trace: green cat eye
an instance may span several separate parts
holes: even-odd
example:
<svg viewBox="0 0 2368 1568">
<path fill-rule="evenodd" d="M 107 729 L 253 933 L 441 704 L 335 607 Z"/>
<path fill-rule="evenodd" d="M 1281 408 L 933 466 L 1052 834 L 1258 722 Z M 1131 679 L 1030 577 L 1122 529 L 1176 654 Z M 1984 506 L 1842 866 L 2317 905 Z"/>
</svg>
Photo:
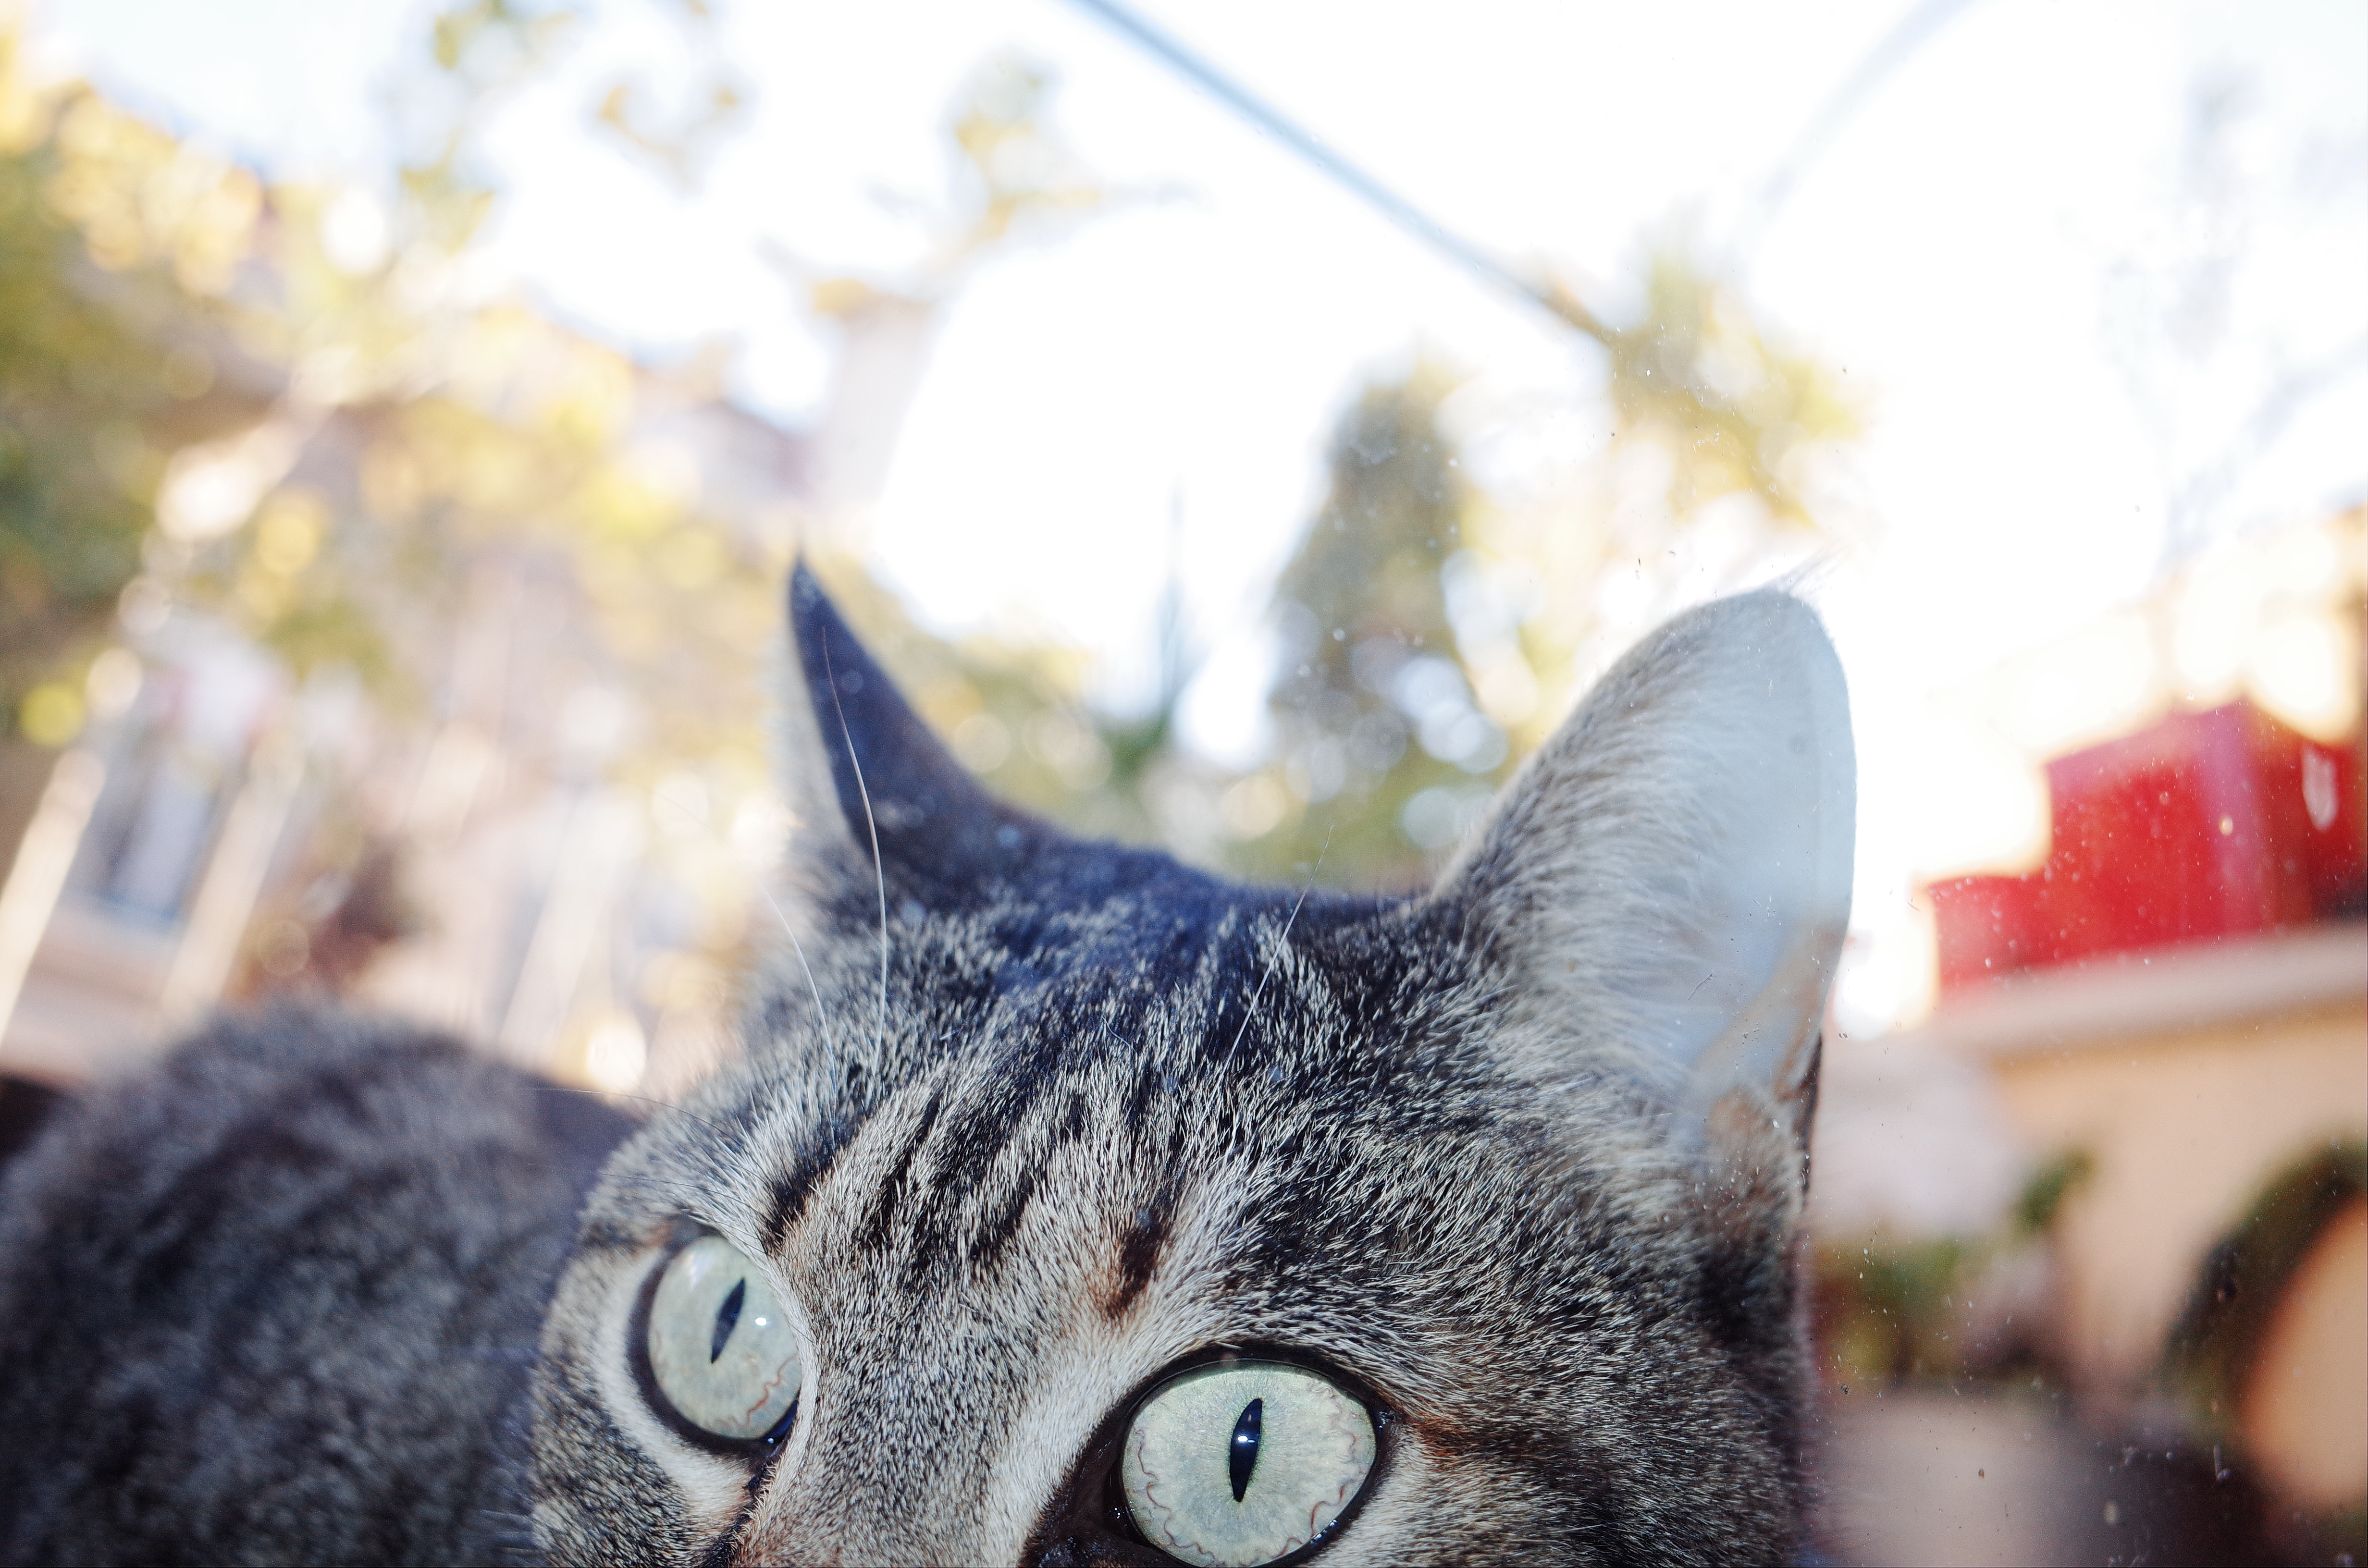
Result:
<svg viewBox="0 0 2368 1568">
<path fill-rule="evenodd" d="M 1285 1558 L 1320 1538 L 1337 1522 L 1366 1483 L 1376 1459 L 1373 1419 L 1361 1401 L 1319 1373 L 1283 1362 L 1233 1360 L 1188 1370 L 1157 1386 L 1137 1409 L 1123 1442 L 1120 1481 L 1135 1526 L 1151 1544 L 1198 1568 L 1252 1568 Z"/>
<path fill-rule="evenodd" d="M 645 1345 L 649 1370 L 657 1393 L 682 1421 L 706 1434 L 734 1442 L 765 1438 L 781 1426 L 799 1396 L 803 1376 L 797 1335 L 763 1270 L 718 1235 L 705 1235 L 682 1247 L 666 1264 L 649 1303 Z"/>
</svg>

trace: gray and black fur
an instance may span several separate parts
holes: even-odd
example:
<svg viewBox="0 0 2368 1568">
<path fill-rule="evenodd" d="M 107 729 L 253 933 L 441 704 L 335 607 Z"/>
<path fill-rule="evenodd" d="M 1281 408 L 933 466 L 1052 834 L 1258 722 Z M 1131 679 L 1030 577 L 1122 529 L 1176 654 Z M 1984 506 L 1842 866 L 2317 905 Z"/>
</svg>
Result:
<svg viewBox="0 0 2368 1568">
<path fill-rule="evenodd" d="M 0 1185 L 0 1560 L 10 1563 L 498 1562 L 540 1561 L 529 1529 L 523 1395 L 544 1308 L 585 1190 L 631 1124 L 596 1099 L 536 1085 L 445 1038 L 320 1011 L 286 1010 L 217 1025 L 188 1041 L 153 1074 L 91 1093 L 62 1111 Z"/>
<path fill-rule="evenodd" d="M 1168 1369 L 1222 1346 L 1306 1360 L 1367 1394 L 1382 1423 L 1382 1456 L 1352 1516 L 1315 1551 L 1324 1563 L 1786 1562 L 1800 1546 L 1804 1383 L 1793 1269 L 1822 1000 L 1848 903 L 1851 760 L 1839 673 L 1810 612 L 1778 594 L 1751 595 L 1681 617 L 1622 665 L 1530 766 L 1429 894 L 1392 901 L 1234 885 L 1151 853 L 1079 843 L 985 796 L 911 714 L 803 571 L 794 583 L 783 773 L 795 824 L 787 938 L 756 992 L 739 1059 L 617 1150 L 569 1234 L 575 1136 L 547 1131 L 550 1096 L 444 1047 L 299 1017 L 193 1042 L 155 1078 L 94 1099 L 33 1150 L 0 1199 L 0 1543 L 8 1561 L 459 1561 L 539 1551 L 564 1563 L 1164 1563 L 1109 1506 L 1116 1436 L 1133 1398 Z M 744 1454 L 689 1443 L 652 1409 L 633 1369 L 635 1306 L 671 1244 L 704 1229 L 760 1262 L 803 1331 L 807 1384 L 786 1437 Z M 525 1439 L 509 1362 L 485 1358 L 480 1382 L 450 1370 L 471 1350 L 518 1350 L 541 1320 Z"/>
</svg>

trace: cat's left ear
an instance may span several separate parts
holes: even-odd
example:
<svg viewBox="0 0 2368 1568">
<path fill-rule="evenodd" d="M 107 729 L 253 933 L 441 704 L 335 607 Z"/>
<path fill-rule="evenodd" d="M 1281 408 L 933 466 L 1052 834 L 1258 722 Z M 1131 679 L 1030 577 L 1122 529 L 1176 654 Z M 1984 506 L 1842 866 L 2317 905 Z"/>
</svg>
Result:
<svg viewBox="0 0 2368 1568">
<path fill-rule="evenodd" d="M 1719 1145 L 1751 1129 L 1785 1132 L 1797 1154 L 1806 1153 L 1823 1013 L 1849 917 L 1854 836 L 1854 756 L 1843 670 L 1815 613 L 1790 595 L 1766 590 L 1716 602 L 1678 617 L 1624 658 L 1514 780 L 1467 853 L 1444 876 L 1430 903 L 1475 941 L 1508 998 L 1512 1067 L 1544 1083 L 1624 1070 L 1644 1077 L 1676 1111 L 1683 1136 Z"/>
</svg>

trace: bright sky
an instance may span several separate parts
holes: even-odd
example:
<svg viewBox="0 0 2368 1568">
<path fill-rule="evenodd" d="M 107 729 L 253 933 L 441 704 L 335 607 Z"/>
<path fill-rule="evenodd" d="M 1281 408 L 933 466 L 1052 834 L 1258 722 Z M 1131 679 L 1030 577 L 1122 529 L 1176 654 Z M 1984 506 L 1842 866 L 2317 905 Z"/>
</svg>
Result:
<svg viewBox="0 0 2368 1568">
<path fill-rule="evenodd" d="M 950 311 L 910 415 L 871 538 L 881 570 L 941 628 L 1019 615 L 1101 653 L 1111 695 L 1140 689 L 1178 496 L 1190 600 L 1213 671 L 1187 710 L 1190 735 L 1220 754 L 1248 745 L 1258 704 L 1258 622 L 1270 579 L 1320 494 L 1326 433 L 1362 379 L 1427 351 L 1474 377 L 1456 408 L 1480 472 L 1521 410 L 1585 404 L 1600 385 L 1594 359 L 1538 313 L 1488 292 L 1061 0 L 882 0 L 726 5 L 726 52 L 756 89 L 755 111 L 688 202 L 586 130 L 587 102 L 621 71 L 679 79 L 680 34 L 650 0 L 612 0 L 554 83 L 518 102 L 491 142 L 509 187 L 490 258 L 562 318 L 652 356 L 731 336 L 740 396 L 790 422 L 814 417 L 833 349 L 757 250 L 766 239 L 829 269 L 895 268 L 917 235 L 879 196 L 943 189 L 946 105 L 984 57 L 1010 51 L 1057 74 L 1052 119 L 1084 161 L 1111 181 L 1181 191 L 991 265 Z M 2233 5 L 1974 0 L 1862 101 L 1742 262 L 1762 317 L 1844 369 L 1874 416 L 1855 461 L 1874 534 L 1836 563 L 1821 596 L 1850 676 L 1862 757 L 1861 915 L 1902 896 L 1924 779 L 1909 722 L 1930 691 L 2089 622 L 2157 582 L 2171 497 L 2223 457 L 2283 377 L 2331 361 L 2347 369 L 2300 407 L 2205 520 L 2215 533 L 2310 518 L 2368 484 L 2368 8 L 2348 0 Z M 1495 254 L 1622 280 L 1652 236 L 1686 223 L 1720 248 L 1801 131 L 1909 7 L 1907 0 L 1640 6 L 1468 0 L 1452 7 L 1347 0 L 1145 0 L 1145 12 L 1419 205 Z M 283 173 L 382 169 L 381 85 L 425 25 L 411 0 L 36 0 L 47 48 L 115 93 Z M 2236 108 L 2215 165 L 2193 157 L 2193 105 L 2215 84 Z"/>
</svg>

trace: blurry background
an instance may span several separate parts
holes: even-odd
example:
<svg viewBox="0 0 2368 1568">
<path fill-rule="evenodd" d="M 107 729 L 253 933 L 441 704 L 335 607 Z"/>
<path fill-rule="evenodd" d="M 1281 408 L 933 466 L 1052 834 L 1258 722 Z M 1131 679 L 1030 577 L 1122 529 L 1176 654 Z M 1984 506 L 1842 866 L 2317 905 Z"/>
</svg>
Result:
<svg viewBox="0 0 2368 1568">
<path fill-rule="evenodd" d="M 767 790 L 763 696 L 787 562 L 803 548 L 939 733 L 997 789 L 1067 824 L 1250 876 L 1414 886 L 1596 673 L 1671 610 L 1804 567 L 1848 665 L 1861 755 L 1860 885 L 1828 1042 L 1814 1202 L 1830 1551 L 1862 1562 L 2328 1561 L 2368 1550 L 2368 947 L 2362 710 L 2368 523 L 2368 11 L 2346 3 L 2233 6 L 1881 0 L 1815 7 L 1166 3 L 1139 13 L 1071 0 L 805 3 L 49 0 L 0 19 L 0 1139 L 57 1091 L 138 1062 L 203 1008 L 277 992 L 342 994 L 435 1021 L 569 1083 L 663 1098 L 715 1059 L 788 825 Z"/>
</svg>

